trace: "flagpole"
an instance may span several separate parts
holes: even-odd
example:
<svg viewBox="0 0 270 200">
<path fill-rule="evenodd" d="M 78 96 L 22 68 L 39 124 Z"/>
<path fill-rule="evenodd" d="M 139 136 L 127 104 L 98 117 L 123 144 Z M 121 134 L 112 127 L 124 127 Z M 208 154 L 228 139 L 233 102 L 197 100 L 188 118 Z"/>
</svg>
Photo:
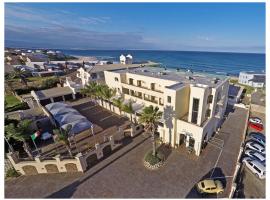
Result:
<svg viewBox="0 0 270 200">
<path fill-rule="evenodd" d="M 31 138 L 33 142 L 37 152 L 38 152 L 39 155 L 40 153 L 34 140 Z"/>
</svg>

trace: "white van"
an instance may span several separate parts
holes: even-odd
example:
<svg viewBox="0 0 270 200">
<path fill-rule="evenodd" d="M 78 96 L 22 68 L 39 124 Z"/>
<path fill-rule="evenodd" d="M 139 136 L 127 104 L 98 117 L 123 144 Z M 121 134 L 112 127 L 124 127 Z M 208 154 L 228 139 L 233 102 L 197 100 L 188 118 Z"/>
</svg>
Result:
<svg viewBox="0 0 270 200">
<path fill-rule="evenodd" d="M 265 166 L 263 164 L 256 160 L 251 158 L 249 158 L 247 157 L 243 159 L 243 163 L 258 177 L 261 179 L 265 179 L 266 172 L 265 171 Z"/>
</svg>

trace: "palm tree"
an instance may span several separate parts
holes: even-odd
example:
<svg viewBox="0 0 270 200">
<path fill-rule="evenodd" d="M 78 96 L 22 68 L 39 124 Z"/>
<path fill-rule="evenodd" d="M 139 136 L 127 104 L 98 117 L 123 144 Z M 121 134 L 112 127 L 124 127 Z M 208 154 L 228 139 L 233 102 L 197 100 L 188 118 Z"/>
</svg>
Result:
<svg viewBox="0 0 270 200">
<path fill-rule="evenodd" d="M 130 114 L 130 118 L 132 123 L 133 123 L 132 115 L 134 111 L 133 110 L 132 103 L 131 99 L 127 104 L 124 104 L 122 110 L 125 112 Z"/>
<path fill-rule="evenodd" d="M 74 156 L 72 154 L 70 141 L 69 140 L 69 134 L 72 128 L 72 125 L 68 124 L 69 125 L 65 128 L 67 129 L 57 130 L 59 129 L 54 129 L 54 132 L 56 136 L 56 141 L 62 143 L 66 148 L 70 155 L 70 156 Z"/>
<path fill-rule="evenodd" d="M 18 68 L 14 68 L 14 70 L 10 75 L 11 77 L 9 78 L 13 79 L 17 77 L 21 79 L 19 80 L 26 86 L 28 86 L 27 82 L 26 73 L 25 71 L 20 71 L 22 70 Z"/>
<path fill-rule="evenodd" d="M 117 90 L 113 89 L 110 88 L 106 85 L 105 84 L 101 91 L 103 98 L 109 102 L 110 109 L 111 111 L 111 99 L 114 95 L 115 97 L 116 92 L 116 91 Z"/>
<path fill-rule="evenodd" d="M 139 122 L 144 124 L 145 128 L 146 131 L 151 133 L 152 139 L 152 146 L 153 148 L 152 152 L 153 156 L 156 156 L 156 148 L 155 137 L 155 133 L 157 129 L 157 124 L 159 120 L 160 120 L 162 116 L 162 112 L 158 110 L 160 109 L 157 107 L 154 108 L 151 104 L 150 106 L 144 108 L 140 117 L 139 118 Z"/>
<path fill-rule="evenodd" d="M 93 99 L 95 99 L 97 97 L 97 93 L 98 85 L 96 82 L 90 82 L 85 88 L 81 89 L 81 93 L 86 95 Z"/>
<path fill-rule="evenodd" d="M 8 139 L 6 140 L 10 140 L 12 138 L 17 141 L 22 142 L 23 142 L 23 148 L 25 152 L 26 152 L 30 159 L 34 159 L 33 158 L 32 152 L 27 142 L 27 140 L 29 137 L 28 132 L 29 134 L 30 129 L 29 128 L 31 123 L 33 123 L 29 120 L 22 120 L 24 121 L 20 121 L 16 127 L 14 124 L 14 123 L 9 124 L 6 126 L 5 127 L 6 136 L 4 136 Z"/>
<path fill-rule="evenodd" d="M 119 108 L 120 114 L 121 115 L 122 114 L 123 106 L 123 100 L 120 96 L 119 98 L 115 99 L 112 100 L 114 105 Z"/>
<path fill-rule="evenodd" d="M 105 85 L 97 85 L 96 88 L 96 93 L 97 99 L 98 97 L 101 101 L 103 107 L 103 103 L 104 97 L 103 92 Z"/>
</svg>

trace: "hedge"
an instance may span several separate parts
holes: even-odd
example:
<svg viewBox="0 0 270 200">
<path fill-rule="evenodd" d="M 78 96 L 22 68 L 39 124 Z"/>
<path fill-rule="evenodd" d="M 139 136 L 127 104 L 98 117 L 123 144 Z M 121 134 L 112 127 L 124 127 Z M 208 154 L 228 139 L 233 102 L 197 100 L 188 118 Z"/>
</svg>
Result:
<svg viewBox="0 0 270 200">
<path fill-rule="evenodd" d="M 11 107 L 7 107 L 5 110 L 5 112 L 11 112 L 19 110 L 24 110 L 29 109 L 29 107 L 27 103 L 26 102 L 22 102 L 24 103 L 21 103 Z"/>
</svg>

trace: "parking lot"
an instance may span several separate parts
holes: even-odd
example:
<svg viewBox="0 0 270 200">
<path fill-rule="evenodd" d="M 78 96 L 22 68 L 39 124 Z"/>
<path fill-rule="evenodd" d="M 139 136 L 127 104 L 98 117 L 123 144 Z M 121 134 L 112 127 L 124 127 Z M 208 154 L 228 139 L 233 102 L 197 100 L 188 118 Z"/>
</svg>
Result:
<svg viewBox="0 0 270 200">
<path fill-rule="evenodd" d="M 55 198 L 59 197 L 66 198 L 147 198 L 194 198 L 201 197 L 194 188 L 195 184 L 202 179 L 211 177 L 221 180 L 225 186 L 225 192 L 221 195 L 216 195 L 204 196 L 214 198 L 228 197 L 230 191 L 232 176 L 236 165 L 236 161 L 243 135 L 246 109 L 237 108 L 232 110 L 228 118 L 223 125 L 219 133 L 215 135 L 215 139 L 209 143 L 199 157 L 188 154 L 184 149 L 167 149 L 167 158 L 164 166 L 156 171 L 150 171 L 143 166 L 143 158 L 146 152 L 151 149 L 151 141 L 142 135 L 137 137 L 128 145 L 113 154 L 80 176 L 73 179 L 67 177 L 68 181 L 61 182 L 57 180 L 51 181 L 56 178 L 54 174 L 43 175 L 39 175 L 38 184 L 35 181 L 37 176 L 22 177 L 17 181 L 7 182 L 5 189 L 5 197 L 12 197 L 29 198 L 46 197 Z M 36 189 L 29 194 L 28 189 L 33 183 Z M 45 186 L 50 183 L 50 187 Z"/>
<path fill-rule="evenodd" d="M 96 142 L 101 143 L 108 139 L 109 136 L 116 134 L 120 126 L 123 130 L 124 129 L 129 126 L 130 123 L 128 119 L 115 114 L 91 102 L 89 98 L 85 98 L 69 103 L 72 106 L 90 121 L 93 125 L 93 135 L 91 129 L 82 132 L 71 138 L 72 151 L 75 153 L 87 151 L 88 150 L 94 148 Z M 46 157 L 47 156 L 53 156 L 59 153 L 63 155 L 68 155 L 66 148 L 61 144 L 57 144 L 52 141 L 47 145 L 42 147 L 42 156 Z"/>
<path fill-rule="evenodd" d="M 242 166 L 241 171 L 240 179 L 239 184 L 239 189 L 238 194 L 237 192 L 239 198 L 265 198 L 265 192 L 266 188 L 265 184 L 265 180 L 266 179 L 262 180 L 258 178 L 246 167 Z M 252 112 L 251 114 L 250 112 L 250 117 L 259 117 L 263 122 L 264 127 L 266 126 L 265 119 L 265 114 L 256 112 Z M 247 134 L 248 133 L 249 134 L 251 132 L 255 132 L 257 131 L 251 128 L 248 128 Z M 265 129 L 260 133 L 265 134 Z"/>
</svg>

